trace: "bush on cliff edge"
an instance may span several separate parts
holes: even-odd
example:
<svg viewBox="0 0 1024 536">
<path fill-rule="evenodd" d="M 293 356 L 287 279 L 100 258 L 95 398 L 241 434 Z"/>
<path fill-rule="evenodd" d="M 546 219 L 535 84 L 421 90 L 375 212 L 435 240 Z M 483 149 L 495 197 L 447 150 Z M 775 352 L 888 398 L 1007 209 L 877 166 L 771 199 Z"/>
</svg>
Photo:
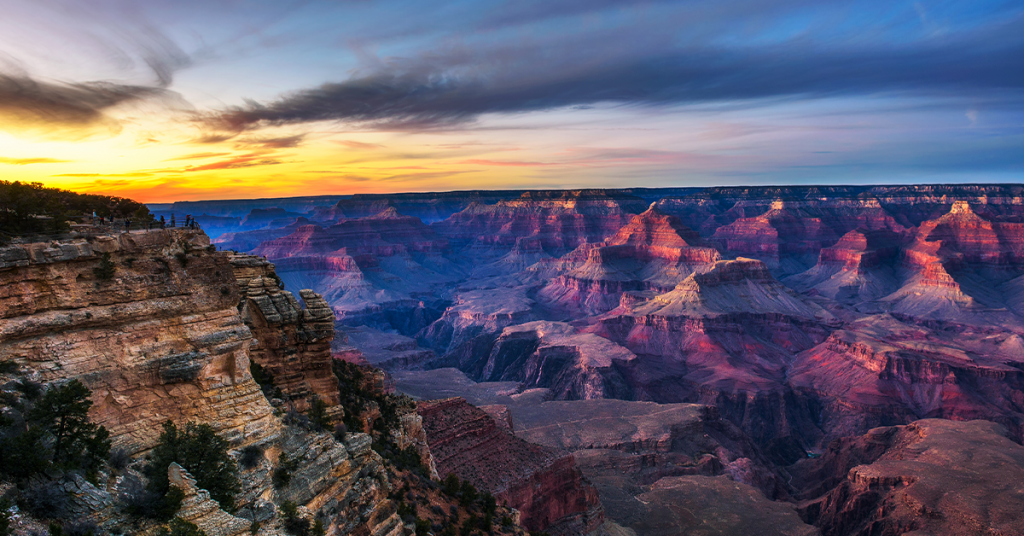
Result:
<svg viewBox="0 0 1024 536">
<path fill-rule="evenodd" d="M 197 487 L 208 491 L 212 499 L 216 500 L 225 511 L 233 512 L 235 508 L 235 496 L 241 489 L 237 474 L 238 470 L 235 462 L 228 452 L 229 443 L 215 433 L 212 427 L 206 424 L 187 423 L 180 431 L 172 422 L 168 421 L 163 424 L 164 431 L 161 435 L 158 444 L 149 456 L 144 471 L 149 483 L 148 489 L 169 501 L 173 501 L 176 495 L 171 492 L 167 471 L 170 464 L 175 461 L 195 478 Z M 169 510 L 172 505 L 167 504 L 163 511 Z"/>
</svg>

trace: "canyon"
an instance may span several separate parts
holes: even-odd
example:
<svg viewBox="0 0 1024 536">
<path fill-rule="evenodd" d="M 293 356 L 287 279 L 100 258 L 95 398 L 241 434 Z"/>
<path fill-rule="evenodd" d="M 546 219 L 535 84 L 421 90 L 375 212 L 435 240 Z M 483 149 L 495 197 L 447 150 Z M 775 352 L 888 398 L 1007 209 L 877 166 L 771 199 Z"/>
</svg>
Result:
<svg viewBox="0 0 1024 536">
<path fill-rule="evenodd" d="M 662 517 L 631 508 L 640 501 L 696 501 L 692 488 L 738 501 L 750 491 L 769 502 L 749 509 L 764 513 L 765 527 L 795 523 L 785 533 L 855 534 L 801 506 L 807 494 L 793 485 L 791 469 L 818 459 L 836 445 L 883 427 L 911 426 L 925 418 L 998 423 L 998 436 L 1024 441 L 1024 331 L 1022 242 L 1024 232 L 1024 188 L 1012 185 L 921 185 L 531 191 L 472 193 L 457 207 L 449 194 L 381 195 L 372 200 L 305 214 L 325 231 L 341 225 L 367 226 L 371 218 L 419 217 L 419 234 L 408 233 L 399 221 L 364 234 L 351 247 L 368 251 L 382 238 L 405 247 L 402 268 L 392 265 L 395 252 L 382 250 L 352 261 L 359 270 L 377 274 L 362 279 L 374 297 L 373 315 L 336 312 L 337 329 L 354 333 L 349 343 L 396 378 L 398 390 L 424 400 L 460 397 L 509 423 L 516 437 L 575 454 L 584 476 L 598 488 L 608 527 L 641 533 L 671 533 L 685 526 L 677 514 Z M 692 408 L 733 438 L 712 463 L 671 448 L 646 446 L 625 457 L 613 438 L 580 445 L 579 438 L 599 434 L 601 419 L 618 411 L 605 406 L 611 399 L 637 405 L 641 422 L 672 408 Z M 575 439 L 545 437 L 534 430 L 567 424 L 528 424 L 546 413 L 579 415 Z M 346 269 L 310 266 L 289 277 L 329 277 L 325 290 L 346 280 Z M 268 240 L 248 250 L 284 264 L 294 254 Z M 293 226 L 283 238 L 301 241 L 308 235 Z M 685 429 L 694 418 L 673 413 L 674 424 Z M 328 264 L 337 254 L 325 250 L 311 256 Z M 403 271 L 443 265 L 433 272 Z M 780 503 L 790 510 L 770 512 Z"/>
<path fill-rule="evenodd" d="M 286 499 L 302 506 L 333 534 L 397 534 L 414 532 L 400 510 L 441 525 L 470 518 L 469 510 L 441 516 L 428 506 L 448 498 L 428 483 L 453 475 L 506 505 L 510 532 L 543 531 L 552 534 L 722 534 L 855 535 L 1024 533 L 1014 514 L 1024 502 L 1014 486 L 1024 465 L 1024 188 L 1009 184 L 451 192 L 182 204 L 187 210 L 239 221 L 223 233 L 173 229 L 81 237 L 0 247 L 0 354 L 44 384 L 78 377 L 93 392 L 90 418 L 109 429 L 115 445 L 141 456 L 154 446 L 163 420 L 207 422 L 239 452 L 255 444 L 268 454 L 246 472 L 245 509 L 228 515 L 280 527 L 277 509 Z M 316 407 L 349 427 L 345 439 L 295 426 L 293 418 Z M 268 482 L 281 453 L 305 459 L 291 487 L 278 491 Z M 188 474 L 177 474 L 195 512 L 210 510 Z M 394 449 L 413 448 L 424 473 L 397 465 Z M 232 519 L 186 514 L 199 525 L 234 527 Z M 362 369 L 358 388 L 344 388 L 338 370 Z M 113 278 L 100 280 L 93 269 L 108 259 L 115 267 Z M 251 363 L 273 380 L 254 382 Z M 398 412 L 386 431 L 379 424 Z"/>
</svg>

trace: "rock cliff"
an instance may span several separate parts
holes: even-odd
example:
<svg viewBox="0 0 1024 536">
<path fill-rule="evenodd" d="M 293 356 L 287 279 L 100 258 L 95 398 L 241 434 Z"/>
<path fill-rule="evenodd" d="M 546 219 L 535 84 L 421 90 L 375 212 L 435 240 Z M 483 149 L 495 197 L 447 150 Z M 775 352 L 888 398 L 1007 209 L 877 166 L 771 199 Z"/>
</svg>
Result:
<svg viewBox="0 0 1024 536">
<path fill-rule="evenodd" d="M 537 295 L 550 306 L 557 307 L 579 314 L 593 314 L 605 312 L 616 307 L 625 299 L 638 300 L 668 291 L 693 272 L 705 269 L 722 258 L 715 249 L 704 245 L 702 239 L 673 216 L 665 215 L 653 203 L 647 211 L 635 216 L 615 234 L 601 243 L 583 245 L 560 260 L 553 268 L 555 278 L 545 285 Z"/>
<path fill-rule="evenodd" d="M 337 381 L 331 369 L 331 342 L 334 338 L 334 317 L 326 301 L 319 295 L 307 289 L 299 292 L 306 306 L 302 309 L 292 293 L 280 289 L 274 266 L 262 258 L 248 255 L 230 255 L 229 259 L 239 285 L 240 299 L 240 316 L 253 334 L 254 342 L 250 349 L 250 359 L 259 364 L 272 375 L 276 387 L 280 389 L 297 411 L 306 411 L 315 397 L 331 406 L 339 405 Z"/>
<path fill-rule="evenodd" d="M 603 511 L 595 489 L 585 480 L 572 457 L 551 448 L 529 443 L 514 436 L 484 411 L 468 404 L 463 398 L 419 403 L 417 411 L 422 415 L 428 441 L 435 458 L 438 474 L 454 474 L 493 494 L 500 501 L 504 500 L 521 512 L 523 524 L 531 530 L 560 534 L 584 534 L 595 530 L 603 520 Z"/>
<path fill-rule="evenodd" d="M 822 496 L 801 502 L 800 508 L 803 518 L 817 525 L 825 536 L 872 534 L 885 536 L 909 533 L 942 535 L 979 534 L 1024 534 L 1024 519 L 1019 514 L 1024 502 L 1018 490 L 1024 474 L 1024 447 L 1005 438 L 999 425 L 982 421 L 958 422 L 928 419 L 897 427 L 877 428 L 862 436 L 834 442 L 820 459 L 806 461 L 797 471 L 797 483 L 824 482 L 806 491 L 813 496 L 826 489 Z"/>
<path fill-rule="evenodd" d="M 473 204 L 443 221 L 431 225 L 438 233 L 448 238 L 456 249 L 468 248 L 482 258 L 502 256 L 515 246 L 519 237 L 530 237 L 538 239 L 543 250 L 552 255 L 561 255 L 587 242 L 598 242 L 613 234 L 635 214 L 643 210 L 644 202 L 637 197 L 613 191 L 597 190 L 555 191 L 524 192 L 518 199 L 498 202 L 492 205 Z"/>
<path fill-rule="evenodd" d="M 239 295 L 234 273 L 226 255 L 210 252 L 206 235 L 186 230 L 163 230 L 7 247 L 0 254 L 0 355 L 31 371 L 40 382 L 78 377 L 94 393 L 90 418 L 109 429 L 115 444 L 137 453 L 153 446 L 163 421 L 204 421 L 239 445 L 269 441 L 279 433 L 279 423 L 249 372 L 249 350 L 253 335 L 237 313 Z M 102 277 L 103 268 L 113 268 L 109 277 Z"/>
<path fill-rule="evenodd" d="M 176 229 L 71 238 L 52 242 L 16 245 L 0 249 L 0 357 L 16 365 L 19 376 L 46 383 L 75 378 L 92 390 L 91 420 L 108 428 L 115 446 L 137 454 L 154 447 L 164 421 L 208 423 L 228 441 L 235 456 L 249 448 L 260 454 L 254 466 L 243 471 L 237 518 L 224 512 L 183 472 L 171 467 L 171 482 L 185 490 L 185 500 L 177 516 L 203 527 L 211 536 L 247 533 L 253 520 L 260 524 L 260 535 L 283 534 L 278 510 L 285 500 L 295 501 L 307 515 L 322 520 L 328 534 L 399 535 L 405 530 L 389 497 L 391 486 L 383 458 L 371 449 L 369 436 L 351 432 L 342 444 L 327 433 L 317 433 L 282 422 L 250 374 L 250 351 L 272 369 L 284 365 L 278 386 L 298 402 L 315 395 L 337 403 L 338 383 L 329 377 L 331 318 L 319 296 L 304 291 L 305 309 L 273 283 L 272 266 L 259 259 L 234 257 L 213 251 L 206 236 L 196 231 Z M 87 498 L 80 516 L 99 521 L 108 529 L 123 532 L 127 520 L 113 500 L 128 480 L 102 477 L 97 485 L 82 480 L 75 494 Z M 282 452 L 299 463 L 286 486 L 274 486 L 271 478 Z M 415 422 L 409 422 L 409 434 L 415 435 Z M 243 323 L 240 308 L 253 328 Z"/>
</svg>

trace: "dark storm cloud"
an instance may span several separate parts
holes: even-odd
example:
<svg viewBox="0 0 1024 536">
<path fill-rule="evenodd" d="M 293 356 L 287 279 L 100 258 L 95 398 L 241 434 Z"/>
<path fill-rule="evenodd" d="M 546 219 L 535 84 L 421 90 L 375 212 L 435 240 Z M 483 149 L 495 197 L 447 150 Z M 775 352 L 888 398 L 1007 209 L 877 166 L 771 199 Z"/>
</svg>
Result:
<svg viewBox="0 0 1024 536">
<path fill-rule="evenodd" d="M 239 132 L 264 126 L 331 120 L 368 124 L 373 127 L 414 129 L 443 128 L 469 121 L 484 113 L 516 113 L 607 102 L 630 105 L 664 105 L 780 99 L 803 99 L 896 92 L 932 96 L 983 97 L 1018 94 L 1024 87 L 1024 18 L 1019 16 L 1003 23 L 939 38 L 881 44 L 852 40 L 837 42 L 796 38 L 765 46 L 724 47 L 707 45 L 680 47 L 665 35 L 639 36 L 619 33 L 613 43 L 604 42 L 598 33 L 585 39 L 512 46 L 494 46 L 482 49 L 454 48 L 415 58 L 389 60 L 367 75 L 288 94 L 273 102 L 232 108 L 202 119 L 219 132 Z"/>
</svg>

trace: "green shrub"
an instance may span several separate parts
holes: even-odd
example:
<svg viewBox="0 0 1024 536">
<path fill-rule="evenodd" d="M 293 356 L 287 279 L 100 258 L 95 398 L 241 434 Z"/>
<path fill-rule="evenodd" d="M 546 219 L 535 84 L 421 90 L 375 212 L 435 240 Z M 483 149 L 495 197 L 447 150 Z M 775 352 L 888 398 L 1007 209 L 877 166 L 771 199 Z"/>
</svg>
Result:
<svg viewBox="0 0 1024 536">
<path fill-rule="evenodd" d="M 40 183 L 24 183 L 17 181 L 12 182 L 0 180 L 0 206 L 6 210 L 0 210 L 0 230 L 16 235 L 44 232 L 58 232 L 67 230 L 67 220 L 96 212 L 98 216 L 106 217 L 145 213 L 149 214 L 148 207 L 130 199 L 92 194 L 82 194 L 69 191 L 45 187 Z"/>
<path fill-rule="evenodd" d="M 22 381 L 27 399 L 39 398 L 25 414 L 23 422 L 17 423 L 11 418 L 5 424 L 0 445 L 0 471 L 16 479 L 26 479 L 35 475 L 44 473 L 52 467 L 61 470 L 83 470 L 91 478 L 106 460 L 110 450 L 109 432 L 104 428 L 88 421 L 88 411 L 92 405 L 89 389 L 76 379 L 61 385 L 50 386 L 40 397 L 38 385 Z"/>
<path fill-rule="evenodd" d="M 315 397 L 311 404 L 307 414 L 311 428 L 315 431 L 322 431 L 330 429 L 331 421 L 327 411 L 328 405 L 318 397 Z"/>
<path fill-rule="evenodd" d="M 288 457 L 286 453 L 282 452 L 278 459 L 278 465 L 275 469 L 272 477 L 274 488 L 282 488 L 288 485 L 291 480 L 293 471 L 298 470 L 299 460 L 293 460 Z"/>
<path fill-rule="evenodd" d="M 299 516 L 296 503 L 289 501 L 285 501 L 281 507 L 283 525 L 287 533 L 296 536 L 309 536 L 312 526 L 309 520 Z"/>
<path fill-rule="evenodd" d="M 164 430 L 160 437 L 158 445 L 154 448 L 144 469 L 151 490 L 165 496 L 171 488 L 168 479 L 167 471 L 170 464 L 175 461 L 195 478 L 197 487 L 208 491 L 211 498 L 217 501 L 224 510 L 231 512 L 235 509 L 234 498 L 240 489 L 237 473 L 237 467 L 233 459 L 228 453 L 229 443 L 216 434 L 212 427 L 207 424 L 188 423 L 180 430 L 168 420 L 163 426 Z"/>
<path fill-rule="evenodd" d="M 246 469 L 250 469 L 259 465 L 263 458 L 264 454 L 264 449 L 257 445 L 251 445 L 242 449 L 239 462 L 242 467 Z"/>
<path fill-rule="evenodd" d="M 192 523 L 179 518 L 175 518 L 170 522 L 168 527 L 161 529 L 158 534 L 161 536 L 207 536 L 205 532 L 196 525 Z"/>
<path fill-rule="evenodd" d="M 492 516 L 495 514 L 497 507 L 497 503 L 495 498 L 490 492 L 486 491 L 480 497 L 483 509 L 488 515 Z"/>
<path fill-rule="evenodd" d="M 104 252 L 97 268 L 93 268 L 93 272 L 97 279 L 104 280 L 108 280 L 112 279 L 115 273 L 115 265 L 111 260 L 110 253 Z"/>
<path fill-rule="evenodd" d="M 476 501 L 478 493 L 475 487 L 467 480 L 463 480 L 461 484 L 460 491 L 461 494 L 460 503 L 463 507 L 467 507 Z"/>
<path fill-rule="evenodd" d="M 442 482 L 442 489 L 444 493 L 454 498 L 458 494 L 460 487 L 460 482 L 457 476 L 453 473 L 449 473 Z"/>
<path fill-rule="evenodd" d="M 460 528 L 460 532 L 459 532 L 461 536 L 470 536 L 477 527 L 479 523 L 478 517 L 474 514 L 465 520 Z"/>
<path fill-rule="evenodd" d="M 103 427 L 90 422 L 88 418 L 88 412 L 92 405 L 90 389 L 76 379 L 59 386 L 50 387 L 29 413 L 29 419 L 39 424 L 50 431 L 53 437 L 53 463 L 60 468 L 69 470 L 80 469 L 90 472 L 96 471 L 106 460 L 109 454 L 111 445 L 108 431 Z"/>
<path fill-rule="evenodd" d="M 8 536 L 11 532 L 11 519 L 9 510 L 11 506 L 10 502 L 6 499 L 0 499 L 0 536 Z"/>
</svg>

